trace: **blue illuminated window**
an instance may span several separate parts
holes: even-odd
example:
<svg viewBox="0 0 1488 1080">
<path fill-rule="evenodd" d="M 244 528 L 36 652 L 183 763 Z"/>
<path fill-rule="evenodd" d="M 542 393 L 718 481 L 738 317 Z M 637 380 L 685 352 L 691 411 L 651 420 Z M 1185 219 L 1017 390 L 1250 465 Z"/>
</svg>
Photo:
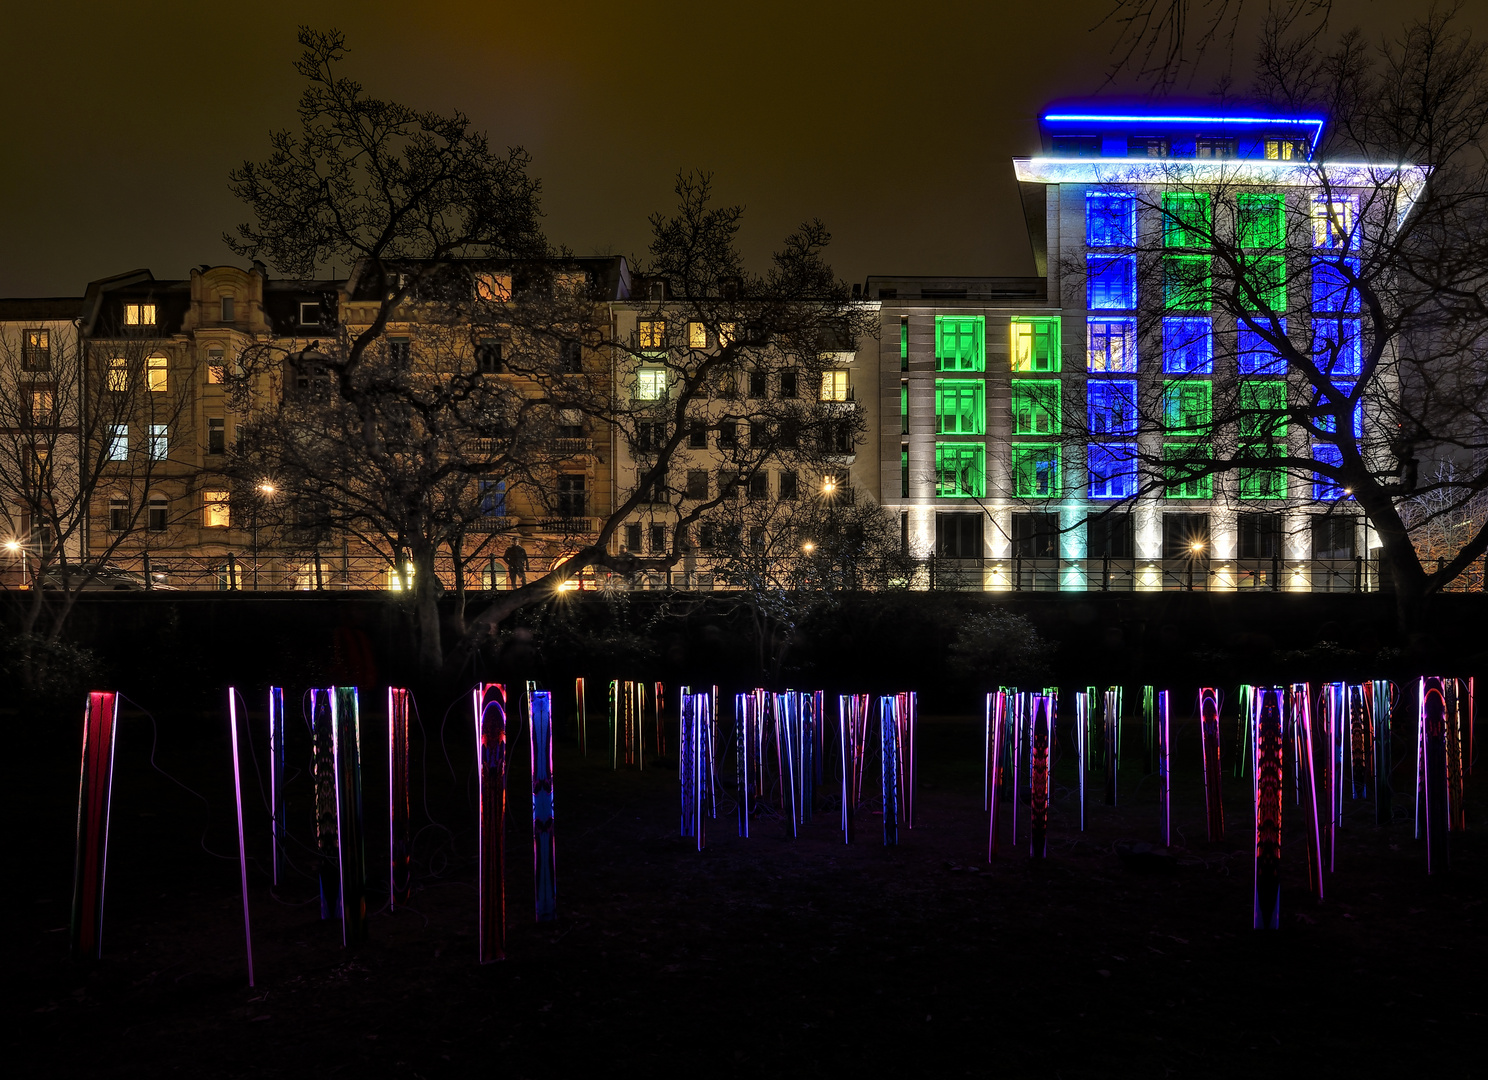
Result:
<svg viewBox="0 0 1488 1080">
<path fill-rule="evenodd" d="M 1360 310 L 1360 298 L 1357 286 L 1351 283 L 1351 279 L 1356 279 L 1360 272 L 1360 261 L 1355 258 L 1337 258 L 1322 257 L 1312 259 L 1312 309 L 1317 312 L 1356 312 Z"/>
<path fill-rule="evenodd" d="M 1284 375 L 1286 371 L 1286 362 L 1265 339 L 1262 335 L 1243 326 L 1237 329 L 1237 367 L 1240 375 Z M 1284 320 L 1281 328 L 1285 330 Z"/>
<path fill-rule="evenodd" d="M 1313 319 L 1313 340 L 1314 363 L 1329 376 L 1359 376 L 1362 372 L 1363 359 L 1360 321 L 1355 319 Z"/>
<path fill-rule="evenodd" d="M 1133 310 L 1136 306 L 1136 289 L 1135 256 L 1098 255 L 1092 254 L 1087 256 L 1087 305 L 1090 310 Z"/>
<path fill-rule="evenodd" d="M 1322 501 L 1334 501 L 1347 497 L 1343 485 L 1320 472 L 1313 471 L 1312 498 Z M 1313 444 L 1312 455 L 1315 461 L 1324 466 L 1341 468 L 1342 462 L 1341 448 L 1330 444 Z"/>
<path fill-rule="evenodd" d="M 1132 318 L 1089 318 L 1088 325 L 1087 369 L 1091 372 L 1107 372 L 1134 373 L 1137 369 L 1137 351 L 1136 320 Z"/>
<path fill-rule="evenodd" d="M 1093 434 L 1106 435 L 1128 435 L 1137 433 L 1138 418 L 1136 401 L 1137 397 L 1137 383 L 1133 380 L 1092 380 L 1087 383 L 1088 430 Z"/>
<path fill-rule="evenodd" d="M 1134 497 L 1137 492 L 1137 449 L 1134 443 L 1092 443 L 1087 449 L 1088 497 L 1092 499 L 1117 499 Z"/>
<path fill-rule="evenodd" d="M 1163 372 L 1169 374 L 1213 374 L 1212 328 L 1208 318 L 1167 317 L 1163 319 Z"/>
<path fill-rule="evenodd" d="M 1363 436 L 1363 401 L 1361 396 L 1352 409 L 1355 437 Z M 1337 419 L 1334 414 L 1316 416 L 1315 423 L 1320 430 L 1335 434 Z M 1346 395 L 1351 394 L 1356 386 L 1355 382 L 1337 381 L 1333 384 L 1339 394 Z M 1314 391 L 1314 408 L 1324 405 L 1322 395 Z"/>
<path fill-rule="evenodd" d="M 1133 247 L 1135 240 L 1135 199 L 1133 195 L 1124 193 L 1086 193 L 1086 207 L 1087 245 L 1091 247 Z"/>
</svg>

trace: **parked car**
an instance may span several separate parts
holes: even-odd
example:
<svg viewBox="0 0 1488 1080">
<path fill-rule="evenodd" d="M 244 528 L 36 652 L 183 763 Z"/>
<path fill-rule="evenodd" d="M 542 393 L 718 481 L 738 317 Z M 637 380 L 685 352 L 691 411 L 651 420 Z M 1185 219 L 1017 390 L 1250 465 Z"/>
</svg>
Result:
<svg viewBox="0 0 1488 1080">
<path fill-rule="evenodd" d="M 144 575 L 113 564 L 103 564 L 94 568 L 79 566 L 70 566 L 64 571 L 59 568 L 52 569 L 43 576 L 41 583 L 42 589 L 70 589 L 78 591 L 141 591 L 151 589 L 176 591 L 176 587 L 163 583 L 164 573 L 152 573 L 153 582 L 147 582 Z"/>
</svg>

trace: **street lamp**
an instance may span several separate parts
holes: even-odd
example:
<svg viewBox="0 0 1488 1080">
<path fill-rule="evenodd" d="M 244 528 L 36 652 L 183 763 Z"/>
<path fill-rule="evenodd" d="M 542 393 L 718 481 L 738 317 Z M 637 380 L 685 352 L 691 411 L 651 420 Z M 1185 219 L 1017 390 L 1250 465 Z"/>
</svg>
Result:
<svg viewBox="0 0 1488 1080">
<path fill-rule="evenodd" d="M 29 576 L 26 547 L 18 540 L 13 538 L 5 542 L 5 548 L 13 554 L 19 552 L 21 556 L 22 568 L 22 577 L 21 588 L 27 588 L 29 584 Z"/>
<path fill-rule="evenodd" d="M 259 574 L 258 545 L 258 513 L 261 500 L 272 498 L 276 491 L 275 485 L 271 481 L 264 480 L 255 487 L 261 498 L 254 500 L 251 521 L 253 572 L 252 577 L 253 590 L 257 591 Z"/>
</svg>

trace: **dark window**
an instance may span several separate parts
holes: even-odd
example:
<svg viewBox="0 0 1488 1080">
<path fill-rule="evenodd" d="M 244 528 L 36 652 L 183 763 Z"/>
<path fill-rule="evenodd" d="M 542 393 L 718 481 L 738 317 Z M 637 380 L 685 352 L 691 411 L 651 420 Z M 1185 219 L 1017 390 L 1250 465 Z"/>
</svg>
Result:
<svg viewBox="0 0 1488 1080">
<path fill-rule="evenodd" d="M 779 473 L 778 485 L 779 485 L 778 497 L 783 500 L 795 500 L 798 496 L 798 481 L 796 472 L 787 470 Z"/>
<path fill-rule="evenodd" d="M 646 453 L 658 450 L 666 443 L 666 425 L 662 422 L 642 422 L 637 425 L 636 452 Z"/>
<path fill-rule="evenodd" d="M 653 523 L 650 527 L 650 552 L 665 554 L 668 548 L 666 524 Z"/>
<path fill-rule="evenodd" d="M 485 517 L 506 517 L 506 482 L 490 477 L 483 477 L 478 480 L 479 511 Z"/>
<path fill-rule="evenodd" d="M 732 449 L 737 446 L 737 423 L 733 421 L 725 421 L 719 423 L 718 432 L 718 447 Z"/>
<path fill-rule="evenodd" d="M 150 532 L 162 532 L 167 529 L 168 517 L 168 502 L 162 498 L 152 497 L 148 505 L 147 514 L 147 527 Z"/>
<path fill-rule="evenodd" d="M 1163 137 L 1131 137 L 1128 141 L 1128 157 L 1152 157 L 1159 158 L 1166 157 L 1168 153 L 1168 140 Z"/>
<path fill-rule="evenodd" d="M 225 420 L 221 418 L 208 418 L 208 441 L 207 454 L 220 455 L 225 453 Z"/>
<path fill-rule="evenodd" d="M 1206 557 L 1210 550 L 1209 514 L 1200 513 L 1164 513 L 1163 518 L 1163 541 L 1162 554 L 1164 559 L 1195 558 Z"/>
<path fill-rule="evenodd" d="M 564 341 L 561 347 L 561 370 L 565 373 L 576 374 L 582 372 L 582 350 L 580 341 Z"/>
<path fill-rule="evenodd" d="M 1054 513 L 1013 513 L 1012 518 L 1012 549 L 1014 556 L 1024 558 L 1057 558 L 1059 554 L 1059 515 Z"/>
<path fill-rule="evenodd" d="M 707 445 L 707 427 L 705 422 L 700 420 L 692 420 L 689 425 L 688 440 L 689 447 L 695 449 L 705 449 Z"/>
<path fill-rule="evenodd" d="M 798 396 L 797 373 L 793 371 L 781 372 L 780 381 L 780 397 L 786 399 L 793 399 Z"/>
<path fill-rule="evenodd" d="M 822 430 L 822 449 L 828 453 L 845 454 L 850 454 L 854 452 L 853 426 L 850 421 L 838 421 L 827 423 Z"/>
<path fill-rule="evenodd" d="M 758 552 L 763 551 L 766 546 L 766 529 L 762 526 L 755 526 L 750 528 L 749 535 L 749 545 L 751 550 Z"/>
<path fill-rule="evenodd" d="M 767 421 L 750 421 L 749 426 L 750 447 L 761 448 L 769 446 L 771 442 L 771 424 Z"/>
<path fill-rule="evenodd" d="M 124 532 L 130 527 L 130 515 L 129 504 L 126 499 L 111 499 L 109 505 L 109 530 L 116 532 Z"/>
<path fill-rule="evenodd" d="M 708 498 L 709 488 L 709 473 L 705 470 L 688 470 L 685 494 L 687 498 L 702 500 Z"/>
<path fill-rule="evenodd" d="M 1114 512 L 1089 518 L 1086 524 L 1087 546 L 1087 557 L 1092 558 L 1106 557 L 1128 559 L 1134 556 L 1134 531 L 1132 514 L 1122 512 Z"/>
<path fill-rule="evenodd" d="M 780 422 L 779 431 L 779 447 L 787 449 L 796 449 L 799 444 L 799 421 L 794 418 L 786 418 Z"/>
<path fill-rule="evenodd" d="M 633 553 L 637 552 L 641 549 L 642 535 L 642 526 L 638 523 L 630 523 L 625 526 L 626 546 L 627 550 Z"/>
<path fill-rule="evenodd" d="M 739 494 L 739 477 L 737 473 L 732 471 L 720 471 L 719 476 L 719 494 L 724 499 L 737 498 Z"/>
<path fill-rule="evenodd" d="M 320 302 L 299 302 L 299 324 L 306 326 L 315 326 L 320 324 L 322 315 Z"/>
<path fill-rule="evenodd" d="M 557 479 L 557 511 L 559 516 L 567 518 L 584 516 L 586 507 L 585 476 L 578 474 L 562 474 Z"/>
<path fill-rule="evenodd" d="M 768 473 L 761 471 L 750 476 L 748 487 L 748 497 L 752 500 L 763 500 L 769 498 L 769 480 Z"/>
<path fill-rule="evenodd" d="M 1281 514 L 1253 513 L 1240 513 L 1237 518 L 1237 538 L 1238 556 L 1243 559 L 1264 559 L 1281 555 L 1284 519 Z"/>
<path fill-rule="evenodd" d="M 752 398 L 762 398 L 766 396 L 767 378 L 765 371 L 756 369 L 748 371 L 748 396 Z"/>
<path fill-rule="evenodd" d="M 566 440 L 581 440 L 585 438 L 585 429 L 581 418 L 570 416 L 563 416 L 557 430 L 558 438 Z"/>
<path fill-rule="evenodd" d="M 389 358 L 396 363 L 405 364 L 409 362 L 411 354 L 411 344 L 409 338 L 388 338 Z"/>
<path fill-rule="evenodd" d="M 1202 137 L 1196 141 L 1196 157 L 1203 159 L 1228 159 L 1236 156 L 1236 140 L 1228 138 Z"/>
<path fill-rule="evenodd" d="M 502 343 L 491 339 L 483 339 L 476 347 L 476 357 L 477 369 L 480 374 L 494 374 L 500 372 L 503 368 L 503 348 Z"/>
<path fill-rule="evenodd" d="M 638 485 L 639 502 L 653 504 L 668 502 L 664 477 L 658 477 L 648 482 L 643 481 Z"/>
<path fill-rule="evenodd" d="M 1055 136 L 1052 140 L 1054 154 L 1061 156 L 1090 158 L 1099 157 L 1101 148 L 1099 136 Z"/>
<path fill-rule="evenodd" d="M 983 525 L 984 515 L 980 513 L 936 513 L 936 555 L 942 558 L 981 558 L 983 554 Z"/>
<path fill-rule="evenodd" d="M 221 309 L 221 321 L 228 323 L 235 321 L 235 298 L 230 295 L 221 297 L 220 301 Z"/>
<path fill-rule="evenodd" d="M 1311 519 L 1313 559 L 1341 559 L 1354 558 L 1356 551 L 1355 541 L 1357 518 L 1350 515 L 1314 515 Z"/>
</svg>

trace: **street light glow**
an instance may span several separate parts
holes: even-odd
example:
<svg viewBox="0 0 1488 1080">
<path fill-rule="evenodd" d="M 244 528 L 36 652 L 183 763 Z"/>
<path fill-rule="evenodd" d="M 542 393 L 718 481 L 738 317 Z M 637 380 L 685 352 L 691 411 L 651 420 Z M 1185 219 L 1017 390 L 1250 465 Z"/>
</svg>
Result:
<svg viewBox="0 0 1488 1080">
<path fill-rule="evenodd" d="M 276 490 L 275 486 L 269 482 L 263 482 L 258 485 L 258 490 L 265 495 L 272 496 Z"/>
<path fill-rule="evenodd" d="M 5 542 L 5 547 L 12 552 L 18 551 L 21 546 L 18 540 L 12 539 Z"/>
<path fill-rule="evenodd" d="M 809 555 L 813 551 L 815 547 L 814 543 L 810 541 L 806 541 L 802 546 L 802 550 Z"/>
</svg>

